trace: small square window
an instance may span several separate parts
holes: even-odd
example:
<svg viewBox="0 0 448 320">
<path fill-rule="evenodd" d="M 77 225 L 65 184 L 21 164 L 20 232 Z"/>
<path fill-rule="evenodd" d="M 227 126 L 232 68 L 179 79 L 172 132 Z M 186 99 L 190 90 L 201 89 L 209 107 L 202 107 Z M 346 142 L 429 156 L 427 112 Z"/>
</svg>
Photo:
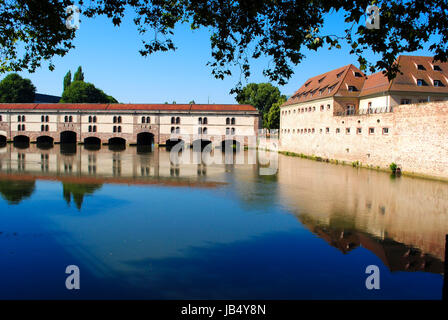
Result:
<svg viewBox="0 0 448 320">
<path fill-rule="evenodd" d="M 350 128 L 346 128 L 346 134 L 350 134 Z"/>
<path fill-rule="evenodd" d="M 434 81 L 434 86 L 437 87 L 443 87 L 444 85 L 442 81 L 440 80 L 434 80 L 433 83 Z"/>
<path fill-rule="evenodd" d="M 362 128 L 357 128 L 357 134 L 362 134 Z"/>
<path fill-rule="evenodd" d="M 326 133 L 330 133 L 330 128 L 328 126 L 326 129 Z"/>
<path fill-rule="evenodd" d="M 336 133 L 340 133 L 340 128 L 336 128 Z"/>
<path fill-rule="evenodd" d="M 386 127 L 382 129 L 383 134 L 385 135 L 389 134 L 389 128 Z"/>
<path fill-rule="evenodd" d="M 435 71 L 442 71 L 441 67 L 438 65 L 434 65 L 433 68 Z"/>
<path fill-rule="evenodd" d="M 369 128 L 369 134 L 374 134 L 375 132 L 375 128 L 371 128 L 373 127 Z"/>
</svg>

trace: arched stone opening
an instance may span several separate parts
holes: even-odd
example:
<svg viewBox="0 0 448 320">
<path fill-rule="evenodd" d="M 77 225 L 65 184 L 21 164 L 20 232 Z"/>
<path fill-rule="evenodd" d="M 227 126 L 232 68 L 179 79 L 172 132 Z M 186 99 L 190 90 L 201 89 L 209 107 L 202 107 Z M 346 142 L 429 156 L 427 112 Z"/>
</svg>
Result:
<svg viewBox="0 0 448 320">
<path fill-rule="evenodd" d="M 14 146 L 18 148 L 28 148 L 30 143 L 30 138 L 26 136 L 22 135 L 21 135 L 14 137 L 13 142 Z"/>
<path fill-rule="evenodd" d="M 60 143 L 63 144 L 76 144 L 77 140 L 77 136 L 76 132 L 70 131 L 64 131 L 60 133 Z"/>
</svg>

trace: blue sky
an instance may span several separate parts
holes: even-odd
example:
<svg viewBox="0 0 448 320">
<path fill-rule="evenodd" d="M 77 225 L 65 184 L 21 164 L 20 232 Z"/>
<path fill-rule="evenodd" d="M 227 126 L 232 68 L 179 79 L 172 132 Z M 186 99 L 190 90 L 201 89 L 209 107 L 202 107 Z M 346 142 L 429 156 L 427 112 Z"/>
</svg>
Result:
<svg viewBox="0 0 448 320">
<path fill-rule="evenodd" d="M 190 30 L 189 25 L 180 25 L 176 27 L 174 41 L 179 50 L 173 52 L 159 53 L 144 58 L 138 52 L 141 47 L 141 37 L 131 19 L 125 19 L 120 27 L 114 27 L 110 20 L 101 17 L 93 19 L 84 18 L 78 31 L 74 43 L 76 48 L 70 51 L 65 57 L 52 59 L 56 67 L 54 71 L 48 71 L 48 64 L 45 64 L 34 73 L 20 72 L 22 76 L 30 78 L 37 88 L 37 92 L 61 96 L 63 77 L 69 69 L 74 73 L 80 64 L 85 74 L 85 81 L 91 82 L 123 103 L 161 103 L 167 102 L 187 103 L 192 100 L 198 103 L 235 103 L 235 99 L 229 92 L 239 80 L 239 73 L 223 80 L 217 80 L 211 74 L 211 68 L 205 64 L 212 59 L 208 30 Z M 304 51 L 306 57 L 301 64 L 294 67 L 294 74 L 287 85 L 280 87 L 281 93 L 289 95 L 298 89 L 307 78 L 352 63 L 357 65 L 356 57 L 349 54 L 349 49 L 343 46 L 341 50 L 332 50 L 322 49 L 316 52 Z M 324 28 L 332 34 L 343 34 L 345 26 L 342 13 L 329 14 Z M 270 59 L 264 58 L 256 61 L 252 64 L 252 74 L 247 82 L 269 82 L 262 74 L 262 70 L 268 63 Z M 429 55 L 428 51 L 423 50 L 412 54 Z M 367 53 L 367 58 L 375 60 L 373 53 Z M 145 39 L 150 39 L 154 33 L 148 33 Z"/>
</svg>

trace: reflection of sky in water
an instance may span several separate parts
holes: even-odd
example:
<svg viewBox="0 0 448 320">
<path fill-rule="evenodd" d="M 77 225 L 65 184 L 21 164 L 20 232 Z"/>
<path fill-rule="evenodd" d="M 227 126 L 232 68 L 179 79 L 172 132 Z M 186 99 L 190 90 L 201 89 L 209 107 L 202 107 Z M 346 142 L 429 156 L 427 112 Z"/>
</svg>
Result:
<svg viewBox="0 0 448 320">
<path fill-rule="evenodd" d="M 291 215 L 276 202 L 275 183 L 255 179 L 242 184 L 244 189 L 242 197 L 237 194 L 242 191 L 233 183 L 214 189 L 200 189 L 175 187 L 104 185 L 92 195 L 86 196 L 80 212 L 73 203 L 68 207 L 62 196 L 62 184 L 55 182 L 37 181 L 35 194 L 16 205 L 9 205 L 2 199 L 0 205 L 1 298 L 266 298 L 441 298 L 441 275 L 421 272 L 390 272 L 373 253 L 361 247 L 345 255 L 308 231 L 295 216 Z M 75 292 L 66 290 L 64 269 L 68 264 L 77 264 L 81 270 L 81 291 Z M 381 291 L 365 290 L 365 266 L 376 263 L 381 269 Z M 261 206 L 249 206 L 243 201 L 262 202 Z"/>
<path fill-rule="evenodd" d="M 436 184 L 402 179 L 399 184 L 390 182 L 388 175 L 369 173 L 366 178 L 373 180 L 365 193 L 365 173 L 346 167 L 330 166 L 292 158 L 283 158 L 278 177 L 259 177 L 253 167 L 208 168 L 207 180 L 227 183 L 201 188 L 157 185 L 137 186 L 121 184 L 103 184 L 84 196 L 80 211 L 72 200 L 69 206 L 64 198 L 62 182 L 36 181 L 33 193 L 25 197 L 17 204 L 9 204 L 4 198 L 0 198 L 0 298 L 227 298 L 312 299 L 377 298 L 384 299 L 431 298 L 440 299 L 443 277 L 435 272 L 391 272 L 391 264 L 396 270 L 402 268 L 403 253 L 408 247 L 398 239 L 419 239 L 419 231 L 423 235 L 422 246 L 432 245 L 431 224 L 419 230 L 414 224 L 422 224 L 419 217 L 411 219 L 405 214 L 413 208 L 396 206 L 405 202 L 395 202 L 393 191 L 409 194 L 416 190 L 438 195 L 433 200 L 422 194 L 422 198 L 437 203 L 442 211 L 446 204 L 439 200 L 447 189 Z M 81 290 L 77 292 L 65 290 L 65 267 L 72 263 L 81 268 Z M 365 267 L 372 263 L 381 268 L 381 291 L 365 290 Z M 440 221 L 439 234 L 446 220 L 443 213 L 438 216 L 428 211 L 425 222 Z M 77 193 L 76 183 L 65 186 L 66 191 Z M 335 188 L 346 191 L 344 196 L 329 194 Z M 394 240 L 377 237 L 392 231 Z M 377 210 L 384 203 L 387 210 L 385 214 Z M 346 250 L 340 249 L 352 242 L 356 245 Z M 402 221 L 413 224 L 410 231 Z M 385 266 L 383 252 L 389 265 Z M 287 165 L 294 165 L 296 172 Z M 381 193 L 385 186 L 386 196 Z"/>
</svg>

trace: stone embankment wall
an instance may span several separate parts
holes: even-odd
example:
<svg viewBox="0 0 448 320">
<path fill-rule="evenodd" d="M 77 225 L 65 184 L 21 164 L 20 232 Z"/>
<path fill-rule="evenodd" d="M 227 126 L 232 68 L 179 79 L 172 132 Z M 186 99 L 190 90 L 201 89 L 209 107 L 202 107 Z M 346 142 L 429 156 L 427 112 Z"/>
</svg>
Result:
<svg viewBox="0 0 448 320">
<path fill-rule="evenodd" d="M 392 112 L 375 114 L 340 116 L 319 113 L 287 120 L 288 130 L 280 130 L 280 151 L 286 151 L 329 159 L 350 162 L 358 162 L 364 166 L 387 168 L 393 162 L 399 165 L 403 172 L 440 178 L 448 180 L 448 102 L 434 102 L 420 104 L 395 106 Z"/>
</svg>

